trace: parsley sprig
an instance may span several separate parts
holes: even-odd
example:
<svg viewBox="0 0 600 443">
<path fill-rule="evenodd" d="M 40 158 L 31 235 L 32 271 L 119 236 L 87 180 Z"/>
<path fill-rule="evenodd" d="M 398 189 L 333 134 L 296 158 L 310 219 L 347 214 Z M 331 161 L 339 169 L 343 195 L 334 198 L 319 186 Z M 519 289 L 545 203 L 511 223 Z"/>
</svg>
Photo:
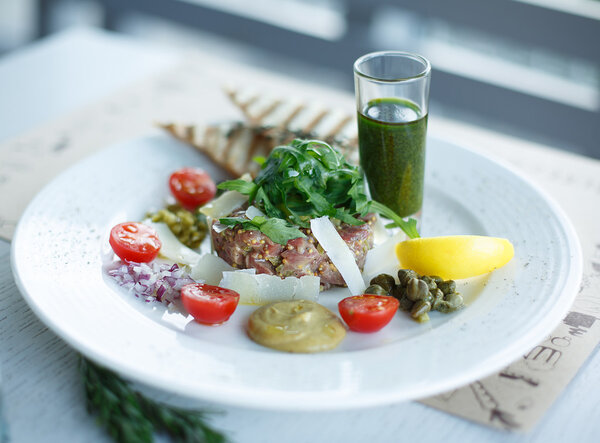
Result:
<svg viewBox="0 0 600 443">
<path fill-rule="evenodd" d="M 411 238 L 419 238 L 415 219 L 404 220 L 388 207 L 380 203 L 367 198 L 362 172 L 359 168 L 346 162 L 342 154 L 323 141 L 296 139 L 288 145 L 275 147 L 267 159 L 261 159 L 261 170 L 252 183 L 241 179 L 227 181 L 219 184 L 218 188 L 226 190 L 234 190 L 248 196 L 248 203 L 256 206 L 266 214 L 265 220 L 251 220 L 231 218 L 221 218 L 220 222 L 229 225 L 242 224 L 245 229 L 259 229 L 274 241 L 283 244 L 289 240 L 304 235 L 297 229 L 292 226 L 309 227 L 310 219 L 325 216 L 353 225 L 359 225 L 365 223 L 357 217 L 373 212 L 378 213 L 394 222 L 390 226 L 398 226 Z M 280 220 L 287 223 L 275 222 L 271 220 Z"/>
<path fill-rule="evenodd" d="M 80 356 L 80 370 L 84 380 L 88 412 L 96 414 L 98 423 L 103 426 L 115 441 L 127 443 L 147 443 L 152 442 L 154 433 L 167 433 L 173 441 L 195 443 L 222 443 L 226 441 L 224 435 L 210 427 L 206 422 L 205 412 L 185 410 L 152 401 L 133 389 L 123 379 L 113 372 L 99 366 Z"/>
</svg>

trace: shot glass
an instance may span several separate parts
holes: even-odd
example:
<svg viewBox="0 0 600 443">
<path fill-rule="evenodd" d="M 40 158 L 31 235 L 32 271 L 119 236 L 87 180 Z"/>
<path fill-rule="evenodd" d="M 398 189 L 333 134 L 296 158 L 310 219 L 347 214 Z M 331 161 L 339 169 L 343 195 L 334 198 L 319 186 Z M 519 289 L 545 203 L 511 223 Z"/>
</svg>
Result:
<svg viewBox="0 0 600 443">
<path fill-rule="evenodd" d="M 431 72 L 430 63 L 424 57 L 406 52 L 389 51 L 371 53 L 360 57 L 354 64 L 354 74 L 358 124 L 360 163 L 365 173 L 371 197 L 375 200 L 386 205 L 402 217 L 416 218 L 420 222 L 423 199 L 425 157 L 429 91 Z"/>
</svg>

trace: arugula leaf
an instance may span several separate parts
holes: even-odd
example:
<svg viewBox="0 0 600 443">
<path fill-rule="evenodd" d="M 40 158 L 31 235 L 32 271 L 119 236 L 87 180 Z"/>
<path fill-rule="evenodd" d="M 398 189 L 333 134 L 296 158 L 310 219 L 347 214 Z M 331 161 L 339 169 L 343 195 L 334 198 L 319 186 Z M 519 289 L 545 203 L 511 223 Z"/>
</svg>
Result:
<svg viewBox="0 0 600 443">
<path fill-rule="evenodd" d="M 220 183 L 217 187 L 218 189 L 227 190 L 231 190 L 239 192 L 245 195 L 249 195 L 254 192 L 257 186 L 255 183 L 251 182 L 241 179 L 234 179 L 236 180 L 231 180 Z"/>
<path fill-rule="evenodd" d="M 246 218 L 238 217 L 225 217 L 219 219 L 219 223 L 232 227 L 237 225 L 241 225 L 243 229 L 250 230 L 259 230 L 259 225 L 254 223 L 250 220 Z"/>
<path fill-rule="evenodd" d="M 249 230 L 258 230 L 270 238 L 273 242 L 286 245 L 289 240 L 301 237 L 306 237 L 304 233 L 284 219 L 278 218 L 266 218 L 261 216 L 257 216 L 250 220 L 242 217 L 228 217 L 220 218 L 219 222 L 227 226 L 233 227 L 239 225 L 244 229 Z"/>
<path fill-rule="evenodd" d="M 418 238 L 420 237 L 419 233 L 417 229 L 417 222 L 414 218 L 410 218 L 406 221 L 399 216 L 392 210 L 386 206 L 376 201 L 370 201 L 368 206 L 370 211 L 376 212 L 393 221 L 394 222 L 385 226 L 388 227 L 392 227 L 396 226 L 401 228 L 407 235 L 410 239 Z"/>
<path fill-rule="evenodd" d="M 277 218 L 270 218 L 260 226 L 260 231 L 270 238 L 273 242 L 286 245 L 289 240 L 301 237 L 307 237 L 299 229 L 291 225 L 285 220 Z"/>
<path fill-rule="evenodd" d="M 263 156 L 254 156 L 252 160 L 261 166 L 266 162 L 266 158 Z"/>
<path fill-rule="evenodd" d="M 313 140 L 296 140 L 287 145 L 275 147 L 267 159 L 260 159 L 261 170 L 252 184 L 238 179 L 219 184 L 219 189 L 232 189 L 249 196 L 249 203 L 255 205 L 266 214 L 268 223 L 271 219 L 282 219 L 287 225 L 271 222 L 265 230 L 280 240 L 293 234 L 286 229 L 295 225 L 308 228 L 310 219 L 326 216 L 354 225 L 365 223 L 357 217 L 376 212 L 394 221 L 394 226 L 399 226 L 411 239 L 419 236 L 414 219 L 404 220 L 384 205 L 374 201 L 369 201 L 365 191 L 365 185 L 362 172 L 359 168 L 348 163 L 336 149 L 324 142 Z M 282 234 L 277 234 L 280 229 Z"/>
<path fill-rule="evenodd" d="M 365 223 L 362 220 L 358 219 L 351 214 L 348 210 L 345 210 L 341 208 L 337 208 L 334 217 L 335 218 L 341 221 L 351 225 L 361 225 Z"/>
</svg>

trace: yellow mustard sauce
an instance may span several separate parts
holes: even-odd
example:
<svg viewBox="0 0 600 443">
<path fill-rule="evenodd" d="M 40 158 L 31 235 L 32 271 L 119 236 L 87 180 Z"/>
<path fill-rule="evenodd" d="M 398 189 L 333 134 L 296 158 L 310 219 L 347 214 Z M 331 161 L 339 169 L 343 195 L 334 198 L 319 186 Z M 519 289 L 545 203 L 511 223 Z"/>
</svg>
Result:
<svg viewBox="0 0 600 443">
<path fill-rule="evenodd" d="M 333 349 L 342 341 L 346 334 L 346 328 L 338 317 L 328 309 L 317 303 L 306 300 L 293 300 L 289 301 L 279 301 L 258 308 L 250 317 L 248 325 L 248 334 L 252 340 L 266 347 L 288 352 L 301 353 L 312 353 L 325 351 Z"/>
</svg>

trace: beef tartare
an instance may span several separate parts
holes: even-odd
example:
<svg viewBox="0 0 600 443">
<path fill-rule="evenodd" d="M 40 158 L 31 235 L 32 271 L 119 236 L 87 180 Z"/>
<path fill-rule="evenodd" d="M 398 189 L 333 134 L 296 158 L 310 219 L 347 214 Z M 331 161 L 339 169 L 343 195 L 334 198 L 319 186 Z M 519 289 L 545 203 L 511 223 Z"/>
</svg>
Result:
<svg viewBox="0 0 600 443">
<path fill-rule="evenodd" d="M 214 248 L 218 255 L 233 267 L 240 269 L 255 268 L 256 272 L 272 275 L 277 275 L 283 278 L 291 276 L 298 277 L 309 275 L 319 276 L 322 288 L 326 289 L 332 286 L 346 286 L 342 276 L 308 228 L 299 229 L 307 236 L 289 240 L 285 246 L 274 242 L 259 230 L 252 230 L 242 229 L 241 224 L 231 229 L 218 230 L 213 223 L 212 238 Z M 367 251 L 373 247 L 373 229 L 372 225 L 375 219 L 374 214 L 368 214 L 360 219 L 366 222 L 360 225 L 350 225 L 342 222 L 336 229 L 353 254 L 357 264 L 361 271 L 365 262 Z M 247 218 L 244 209 L 231 214 L 231 217 L 238 217 Z"/>
</svg>

